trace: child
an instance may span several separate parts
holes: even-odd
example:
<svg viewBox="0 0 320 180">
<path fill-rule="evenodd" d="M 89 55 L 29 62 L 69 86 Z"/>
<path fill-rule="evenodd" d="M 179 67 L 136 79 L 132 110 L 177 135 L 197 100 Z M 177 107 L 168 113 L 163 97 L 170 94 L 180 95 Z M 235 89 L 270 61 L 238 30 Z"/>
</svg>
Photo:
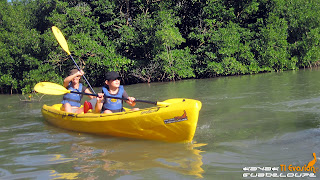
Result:
<svg viewBox="0 0 320 180">
<path fill-rule="evenodd" d="M 121 99 L 116 99 L 112 98 L 104 97 L 104 95 L 113 97 L 118 98 L 124 98 L 129 99 L 125 102 L 128 103 L 131 107 L 135 106 L 135 98 L 133 97 L 129 97 L 121 84 L 120 86 L 120 78 L 119 74 L 113 71 L 106 73 L 106 78 L 105 85 L 102 89 L 102 93 L 98 93 L 99 97 L 97 98 L 97 102 L 95 108 L 95 112 L 100 113 L 113 113 L 120 112 L 124 111 L 123 107 L 123 103 Z M 138 108 L 135 108 L 131 110 L 138 110 Z"/>
<path fill-rule="evenodd" d="M 81 92 L 90 93 L 92 92 L 81 84 L 80 81 L 81 76 L 85 73 L 81 70 L 80 72 L 78 69 L 73 69 L 70 71 L 70 75 L 64 79 L 64 84 L 63 84 L 68 90 Z M 81 104 L 81 100 L 83 96 L 82 94 L 70 93 L 64 95 L 63 100 L 61 103 L 63 104 L 62 109 L 63 110 L 67 112 L 77 113 L 81 113 L 84 112 L 84 108 L 80 108 Z M 93 96 L 88 96 L 92 99 L 96 97 Z"/>
</svg>

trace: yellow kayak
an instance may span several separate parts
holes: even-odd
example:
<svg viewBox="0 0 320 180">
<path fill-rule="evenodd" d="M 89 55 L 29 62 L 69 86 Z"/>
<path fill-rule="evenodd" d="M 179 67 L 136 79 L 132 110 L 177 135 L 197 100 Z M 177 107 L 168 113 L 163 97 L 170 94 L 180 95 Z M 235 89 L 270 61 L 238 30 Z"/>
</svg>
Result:
<svg viewBox="0 0 320 180">
<path fill-rule="evenodd" d="M 45 119 L 50 123 L 58 127 L 74 131 L 104 135 L 133 138 L 173 142 L 191 142 L 195 133 L 199 114 L 202 104 L 200 101 L 191 99 L 182 99 L 179 98 L 175 99 L 170 99 L 162 102 L 169 103 L 165 106 L 159 106 L 132 111 L 128 110 L 124 112 L 108 114 L 92 113 L 79 114 L 73 113 L 68 113 L 60 110 L 62 104 L 56 104 L 52 106 L 43 105 L 42 112 Z"/>
</svg>

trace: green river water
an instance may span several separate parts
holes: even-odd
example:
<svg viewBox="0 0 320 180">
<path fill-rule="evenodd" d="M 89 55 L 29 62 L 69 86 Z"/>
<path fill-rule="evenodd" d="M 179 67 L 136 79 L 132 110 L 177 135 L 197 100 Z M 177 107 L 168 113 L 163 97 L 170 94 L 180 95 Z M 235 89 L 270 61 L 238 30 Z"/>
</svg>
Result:
<svg viewBox="0 0 320 180">
<path fill-rule="evenodd" d="M 290 165 L 294 167 L 301 167 L 308 164 L 313 159 L 312 152 L 320 157 L 320 69 L 304 70 L 241 76 L 223 77 L 208 79 L 187 80 L 163 83 L 139 84 L 124 86 L 129 95 L 139 99 L 155 101 L 161 101 L 171 98 L 190 98 L 199 100 L 203 103 L 193 144 L 168 143 L 112 137 L 104 137 L 68 131 L 53 126 L 45 122 L 41 113 L 41 108 L 44 103 L 50 105 L 61 102 L 61 96 L 44 96 L 40 102 L 21 102 L 22 95 L 0 95 L 0 179 L 82 179 L 86 180 L 107 179 L 129 180 L 152 179 L 156 180 L 161 179 L 256 179 L 247 177 L 259 174 L 266 177 L 269 172 L 284 176 L 301 175 L 302 171 L 287 169 Z M 316 180 L 320 175 L 318 171 L 320 165 L 320 158 L 314 165 Z M 144 108 L 145 104 L 137 104 L 138 108 Z M 281 170 L 282 165 L 286 165 L 286 171 Z M 276 178 L 259 178 L 263 179 L 278 179 Z M 305 171 L 309 176 L 311 171 Z M 95 88 L 97 93 L 100 88 Z M 271 170 L 266 167 L 276 168 Z"/>
</svg>

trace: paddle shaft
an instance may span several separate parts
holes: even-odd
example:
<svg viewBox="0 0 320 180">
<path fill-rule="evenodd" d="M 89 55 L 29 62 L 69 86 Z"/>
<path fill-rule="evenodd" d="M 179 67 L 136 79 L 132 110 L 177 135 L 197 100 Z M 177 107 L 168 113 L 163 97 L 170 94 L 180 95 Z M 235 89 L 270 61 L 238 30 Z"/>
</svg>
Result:
<svg viewBox="0 0 320 180">
<path fill-rule="evenodd" d="M 56 39 L 60 45 L 63 50 L 69 55 L 70 55 L 71 58 L 79 71 L 81 70 L 72 56 L 69 50 L 67 42 L 64 36 L 60 30 L 56 26 L 52 26 L 52 31 Z M 96 92 L 93 89 L 85 76 L 84 74 L 83 77 L 88 85 L 90 89 L 94 94 Z"/>
<path fill-rule="evenodd" d="M 98 94 L 94 94 L 82 92 L 74 91 L 70 91 L 70 93 L 82 94 L 85 95 L 94 96 L 98 97 L 99 96 Z M 139 102 L 151 104 L 157 105 L 158 103 L 157 101 L 153 102 L 155 101 L 151 101 L 141 100 L 135 99 L 135 102 Z M 110 98 L 124 100 L 126 101 L 130 99 L 125 98 L 121 98 L 109 96 L 104 95 L 106 96 L 103 96 L 106 98 Z"/>
<path fill-rule="evenodd" d="M 84 74 L 83 77 L 88 85 L 90 89 L 94 94 L 95 92 L 86 78 Z M 77 64 L 71 54 L 70 55 L 70 56 L 76 66 L 79 71 L 81 70 L 79 66 Z"/>
</svg>

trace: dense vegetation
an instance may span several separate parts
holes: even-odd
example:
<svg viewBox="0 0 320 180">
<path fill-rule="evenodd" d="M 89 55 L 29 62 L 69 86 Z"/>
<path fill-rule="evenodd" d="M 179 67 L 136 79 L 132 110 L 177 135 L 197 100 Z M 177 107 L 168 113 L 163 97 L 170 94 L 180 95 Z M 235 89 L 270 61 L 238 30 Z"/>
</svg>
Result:
<svg viewBox="0 0 320 180">
<path fill-rule="evenodd" d="M 51 27 L 55 25 L 64 33 L 73 56 L 78 63 L 84 70 L 91 85 L 100 86 L 103 81 L 105 72 L 111 70 L 119 71 L 123 77 L 123 83 L 130 83 L 175 80 L 187 78 L 202 78 L 228 75 L 249 74 L 263 72 L 289 70 L 307 67 L 315 66 L 319 63 L 320 51 L 320 1 L 316 0 L 171 0 L 30 0 L 10 1 L 0 0 L 0 93 L 29 93 L 37 82 L 48 81 L 60 83 L 73 66 L 73 62 L 65 52 L 60 48 L 51 31 Z"/>
</svg>

